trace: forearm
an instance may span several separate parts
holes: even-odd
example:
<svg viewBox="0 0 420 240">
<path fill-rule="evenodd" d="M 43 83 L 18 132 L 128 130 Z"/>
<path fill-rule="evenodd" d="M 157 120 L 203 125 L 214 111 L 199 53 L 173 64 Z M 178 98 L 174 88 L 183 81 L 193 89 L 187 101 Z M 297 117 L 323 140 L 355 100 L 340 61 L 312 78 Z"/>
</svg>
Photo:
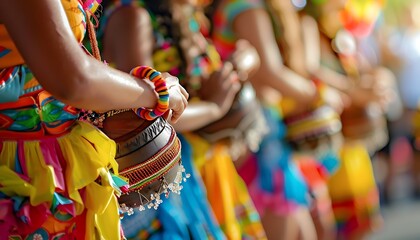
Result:
<svg viewBox="0 0 420 240">
<path fill-rule="evenodd" d="M 59 0 L 44 0 L 32 1 L 16 0 L 12 1 L 0 0 L 0 21 L 4 24 L 22 56 L 42 87 L 54 96 L 67 104 L 80 108 L 102 110 L 143 107 L 154 107 L 157 99 L 156 94 L 150 85 L 129 75 L 110 68 L 104 64 L 85 54 L 76 40 L 70 27 L 64 10 Z M 30 44 L 27 43 L 30 38 Z"/>
<path fill-rule="evenodd" d="M 328 85 L 339 90 L 343 92 L 347 92 L 351 87 L 351 83 L 347 77 L 348 76 L 339 73 L 326 67 L 320 66 L 317 70 L 312 73 L 314 75 L 319 79 Z"/>
<path fill-rule="evenodd" d="M 69 90 L 69 94 L 57 97 L 67 104 L 81 108 L 98 110 L 99 111 L 115 109 L 136 108 L 140 107 L 153 108 L 157 102 L 157 94 L 154 90 L 154 86 L 148 81 L 138 79 L 128 74 L 111 68 L 93 58 L 89 58 L 80 68 L 83 68 L 77 71 L 80 77 L 76 84 L 72 84 L 73 88 Z"/>
<path fill-rule="evenodd" d="M 264 9 L 255 9 L 246 11 L 238 16 L 234 22 L 234 29 L 238 39 L 247 39 L 256 49 L 260 57 L 260 66 L 251 80 L 254 86 L 258 89 L 263 85 L 268 86 L 280 92 L 282 95 L 291 97 L 301 103 L 305 104 L 314 100 L 317 95 L 315 87 L 313 83 L 284 66 L 279 48 L 278 47 L 269 16 Z"/>
<path fill-rule="evenodd" d="M 71 55 L 76 55 L 77 50 L 82 52 L 75 57 L 68 56 L 68 59 L 58 60 L 62 63 L 50 64 L 45 64 L 38 62 L 28 61 L 28 65 L 43 88 L 49 92 L 58 99 L 69 105 L 79 108 L 98 110 L 98 111 L 116 109 L 145 107 L 152 108 L 157 104 L 157 95 L 151 83 L 134 77 L 126 73 L 113 69 L 91 57 L 86 55 L 76 44 Z"/>
<path fill-rule="evenodd" d="M 296 101 L 303 104 L 307 104 L 312 102 L 317 96 L 317 92 L 314 84 L 309 80 L 304 78 L 284 66 L 277 69 L 270 69 L 260 68 L 259 70 L 251 80 L 253 84 L 258 86 L 263 85 L 268 86 L 280 92 L 284 96 L 292 98 Z"/>
<path fill-rule="evenodd" d="M 305 51 L 305 55 L 306 59 L 305 59 L 307 71 L 311 73 L 315 71 L 320 68 L 321 62 L 321 49 L 320 36 L 318 28 L 317 23 L 312 17 L 305 15 L 301 17 L 301 25 Z"/>
<path fill-rule="evenodd" d="M 203 127 L 221 118 L 222 114 L 219 107 L 215 103 L 207 102 L 198 102 L 194 103 L 190 103 L 177 123 L 173 124 L 174 128 L 179 132 L 183 132 L 194 131 Z"/>
</svg>

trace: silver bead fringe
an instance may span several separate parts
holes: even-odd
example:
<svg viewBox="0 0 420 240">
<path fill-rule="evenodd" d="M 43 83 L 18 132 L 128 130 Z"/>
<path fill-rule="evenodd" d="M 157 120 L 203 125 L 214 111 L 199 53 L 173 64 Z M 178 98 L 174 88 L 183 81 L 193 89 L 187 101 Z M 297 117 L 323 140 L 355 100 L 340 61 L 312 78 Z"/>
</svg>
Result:
<svg viewBox="0 0 420 240">
<path fill-rule="evenodd" d="M 134 214 L 135 209 L 142 211 L 146 210 L 146 206 L 149 209 L 153 209 L 157 210 L 159 206 L 163 201 L 161 198 L 161 194 L 164 194 L 166 198 L 169 198 L 170 193 L 180 194 L 182 189 L 183 189 L 182 182 L 186 182 L 191 175 L 187 173 L 183 165 L 181 164 L 178 170 L 175 179 L 171 184 L 167 182 L 164 176 L 160 178 L 161 184 L 159 188 L 155 193 L 151 194 L 149 198 L 143 194 L 139 192 L 137 192 L 139 196 L 140 202 L 140 206 L 136 207 L 129 207 L 124 204 L 120 204 L 120 208 L 121 216 L 123 216 L 126 214 L 129 216 Z"/>
</svg>

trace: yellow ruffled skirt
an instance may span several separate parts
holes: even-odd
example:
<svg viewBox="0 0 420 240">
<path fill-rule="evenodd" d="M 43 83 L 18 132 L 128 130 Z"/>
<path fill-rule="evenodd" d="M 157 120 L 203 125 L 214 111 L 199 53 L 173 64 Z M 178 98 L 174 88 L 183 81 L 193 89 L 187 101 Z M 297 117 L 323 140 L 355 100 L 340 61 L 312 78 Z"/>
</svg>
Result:
<svg viewBox="0 0 420 240">
<path fill-rule="evenodd" d="M 228 239 L 234 240 L 247 239 L 267 239 L 261 223 L 260 218 L 250 197 L 245 184 L 235 169 L 232 159 L 229 153 L 228 145 L 222 143 L 218 143 L 211 145 L 200 137 L 190 134 L 185 135 L 192 146 L 194 162 L 201 173 L 202 178 L 207 191 L 207 197 L 218 222 Z"/>
<path fill-rule="evenodd" d="M 370 158 L 366 148 L 361 142 L 353 141 L 346 141 L 340 152 L 341 165 L 337 172 L 328 180 L 328 187 L 332 201 L 333 209 L 338 229 L 341 235 L 347 238 L 369 230 L 378 227 L 381 221 L 379 210 L 379 197 L 374 177 Z"/>
<path fill-rule="evenodd" d="M 115 195 L 120 193 L 117 184 L 122 182 L 113 174 L 118 174 L 118 167 L 114 158 L 115 154 L 115 143 L 97 129 L 86 123 L 77 121 L 70 132 L 60 137 L 46 137 L 40 140 L 18 140 L 0 139 L 0 239 L 60 239 L 60 237 L 82 239 L 120 239 L 120 227 L 118 203 Z"/>
</svg>

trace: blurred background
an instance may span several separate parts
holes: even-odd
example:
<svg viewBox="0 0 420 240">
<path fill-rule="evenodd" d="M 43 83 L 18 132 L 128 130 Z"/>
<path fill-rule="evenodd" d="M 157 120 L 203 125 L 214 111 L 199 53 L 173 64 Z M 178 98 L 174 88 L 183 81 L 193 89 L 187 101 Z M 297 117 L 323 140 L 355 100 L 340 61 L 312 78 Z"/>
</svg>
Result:
<svg viewBox="0 0 420 240">
<path fill-rule="evenodd" d="M 383 64 L 393 71 L 396 76 L 399 98 L 393 104 L 388 114 L 388 125 L 390 133 L 390 141 L 388 149 L 381 151 L 373 160 L 374 171 L 381 193 L 381 204 L 384 221 L 384 226 L 372 235 L 369 239 L 373 240 L 386 239 L 401 239 L 408 240 L 420 239 L 420 192 L 418 175 L 420 158 L 417 150 L 418 145 L 412 135 L 416 124 L 413 121 L 414 110 L 418 107 L 420 91 L 420 0 L 387 0 L 376 24 L 374 31 L 377 38 Z"/>
</svg>

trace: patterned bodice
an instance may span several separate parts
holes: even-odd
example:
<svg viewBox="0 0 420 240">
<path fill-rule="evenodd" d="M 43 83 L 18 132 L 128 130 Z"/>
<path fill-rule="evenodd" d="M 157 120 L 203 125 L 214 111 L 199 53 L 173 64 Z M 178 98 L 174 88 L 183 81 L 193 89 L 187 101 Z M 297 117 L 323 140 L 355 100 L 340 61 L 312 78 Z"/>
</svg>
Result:
<svg viewBox="0 0 420 240">
<path fill-rule="evenodd" d="M 63 133 L 71 126 L 78 116 L 78 112 L 75 108 L 68 106 L 52 97 L 51 95 L 44 91 L 25 63 L 9 35 L 4 25 L 0 25 L 0 138 L 4 137 L 9 138 L 38 138 L 46 135 Z M 77 0 L 61 0 L 62 4 L 67 16 L 71 28 L 77 41 L 81 43 L 85 34 L 86 28 L 86 15 L 84 9 L 89 9 L 92 13 L 96 8 L 99 1 L 91 0 L 82 2 Z"/>
</svg>

